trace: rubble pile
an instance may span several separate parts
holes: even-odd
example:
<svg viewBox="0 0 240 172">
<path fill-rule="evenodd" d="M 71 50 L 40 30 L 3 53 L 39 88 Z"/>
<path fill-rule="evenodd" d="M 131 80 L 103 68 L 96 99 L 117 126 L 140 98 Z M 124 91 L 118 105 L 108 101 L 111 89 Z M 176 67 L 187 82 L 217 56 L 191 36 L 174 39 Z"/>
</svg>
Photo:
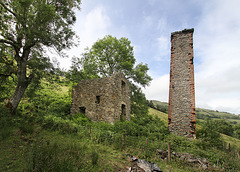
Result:
<svg viewBox="0 0 240 172">
<path fill-rule="evenodd" d="M 203 159 L 195 157 L 193 154 L 185 153 L 179 153 L 171 152 L 171 158 L 178 158 L 180 160 L 185 161 L 189 163 L 190 163 L 195 166 L 199 166 L 200 168 L 207 169 L 210 164 L 209 161 L 208 162 L 206 158 Z M 157 156 L 158 154 L 162 160 L 167 160 L 168 155 L 168 151 L 163 150 L 159 150 L 159 148 L 156 152 Z"/>
<path fill-rule="evenodd" d="M 132 165 L 127 172 L 162 172 L 162 171 L 158 166 L 158 165 L 152 162 L 149 162 L 144 159 L 140 159 L 137 157 L 127 154 L 124 155 L 128 157 L 128 160 L 132 162 Z"/>
</svg>

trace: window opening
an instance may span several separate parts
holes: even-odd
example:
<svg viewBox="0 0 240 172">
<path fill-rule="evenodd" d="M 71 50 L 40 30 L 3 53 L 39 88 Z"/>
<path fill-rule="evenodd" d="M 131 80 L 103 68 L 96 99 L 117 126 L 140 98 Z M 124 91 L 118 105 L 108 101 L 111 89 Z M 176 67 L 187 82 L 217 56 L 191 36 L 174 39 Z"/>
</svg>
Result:
<svg viewBox="0 0 240 172">
<path fill-rule="evenodd" d="M 83 114 L 85 114 L 86 110 L 86 109 L 87 108 L 83 107 L 78 108 L 80 109 L 80 113 Z"/>
<path fill-rule="evenodd" d="M 125 86 L 127 84 L 123 81 L 121 81 L 122 94 L 123 94 L 125 90 Z"/>
<path fill-rule="evenodd" d="M 190 59 L 190 64 L 193 64 L 193 59 Z"/>
<path fill-rule="evenodd" d="M 100 104 L 100 96 L 96 96 L 96 104 Z"/>
</svg>

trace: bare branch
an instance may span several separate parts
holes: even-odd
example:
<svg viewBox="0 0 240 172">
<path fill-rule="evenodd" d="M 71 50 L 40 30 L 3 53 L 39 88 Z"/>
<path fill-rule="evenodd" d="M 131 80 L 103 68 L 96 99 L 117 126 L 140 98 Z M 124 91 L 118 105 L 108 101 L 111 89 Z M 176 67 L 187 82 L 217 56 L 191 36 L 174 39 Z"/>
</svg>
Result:
<svg viewBox="0 0 240 172">
<path fill-rule="evenodd" d="M 1 74 L 0 72 L 0 77 L 8 77 L 12 75 L 12 73 L 8 74 Z"/>
<path fill-rule="evenodd" d="M 11 41 L 3 39 L 0 39 L 0 43 L 5 43 L 13 46 L 14 48 L 15 44 Z"/>
<path fill-rule="evenodd" d="M 4 9 L 5 9 L 17 18 L 17 15 L 11 10 L 1 1 L 0 2 L 0 6 L 1 4 Z"/>
<path fill-rule="evenodd" d="M 19 53 L 19 49 L 16 43 L 13 42 L 8 40 L 2 39 L 0 39 L 0 43 L 5 43 L 11 45 L 14 49 L 16 54 L 15 55 L 16 58 L 14 59 L 18 60 L 19 56 L 20 58 Z"/>
</svg>

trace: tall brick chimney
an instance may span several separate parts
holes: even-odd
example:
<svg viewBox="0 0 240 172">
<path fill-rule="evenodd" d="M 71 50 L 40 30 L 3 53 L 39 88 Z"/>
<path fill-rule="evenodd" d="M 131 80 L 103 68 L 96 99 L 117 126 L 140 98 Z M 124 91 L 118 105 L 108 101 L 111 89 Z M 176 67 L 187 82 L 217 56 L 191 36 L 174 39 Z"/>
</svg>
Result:
<svg viewBox="0 0 240 172">
<path fill-rule="evenodd" d="M 186 29 L 181 31 L 171 33 L 171 57 L 170 74 L 169 97 L 168 120 L 168 127 L 171 133 L 174 133 L 178 135 L 185 136 L 191 138 L 196 138 L 195 128 L 196 124 L 195 105 L 195 100 L 194 77 L 193 52 L 193 35 L 194 29 Z"/>
</svg>

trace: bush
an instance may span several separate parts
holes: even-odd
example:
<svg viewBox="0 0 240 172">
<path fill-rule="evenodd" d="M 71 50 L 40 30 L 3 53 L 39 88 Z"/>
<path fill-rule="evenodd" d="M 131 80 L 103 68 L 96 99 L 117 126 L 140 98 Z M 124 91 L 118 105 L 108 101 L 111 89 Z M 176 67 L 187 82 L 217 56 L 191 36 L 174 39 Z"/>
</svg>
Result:
<svg viewBox="0 0 240 172">
<path fill-rule="evenodd" d="M 31 87 L 27 90 L 25 96 L 20 103 L 18 108 L 21 113 L 24 114 L 39 114 L 37 115 L 50 114 L 60 117 L 65 118 L 70 114 L 71 102 L 71 96 L 66 93 L 62 92 L 63 87 L 60 84 L 56 83 L 50 83 L 44 80 L 43 80 L 36 90 L 31 90 Z"/>
<path fill-rule="evenodd" d="M 194 140 L 191 140 L 185 137 L 174 135 L 176 134 L 172 134 L 170 135 L 165 139 L 165 143 L 171 142 L 171 148 L 175 151 L 181 152 L 185 152 L 186 150 L 190 151 L 188 150 L 195 150 L 196 147 L 194 143 Z"/>
<path fill-rule="evenodd" d="M 89 117 L 88 119 L 85 114 L 77 113 L 79 114 L 75 114 L 70 117 L 71 120 L 75 123 L 79 125 L 81 125 L 85 126 L 89 123 L 90 123 Z"/>
<path fill-rule="evenodd" d="M 50 130 L 59 131 L 59 132 L 64 134 L 67 133 L 71 134 L 72 133 L 76 133 L 78 132 L 78 128 L 77 124 L 76 124 L 68 119 L 65 119 L 67 120 L 60 118 L 62 117 L 58 117 L 51 115 L 47 115 L 49 116 L 44 116 L 42 123 L 43 128 L 50 129 Z"/>
<path fill-rule="evenodd" d="M 234 127 L 234 137 L 238 138 L 239 140 L 240 138 L 240 124 L 236 125 Z"/>
<path fill-rule="evenodd" d="M 210 146 L 211 147 L 215 147 L 221 149 L 223 148 L 223 142 L 222 142 L 220 133 L 216 131 L 216 127 L 214 121 L 209 119 L 208 119 L 206 123 L 204 123 L 202 128 L 196 131 L 197 137 L 198 138 L 199 138 L 203 140 L 202 144 L 203 143 L 202 147 L 205 149 Z"/>
<path fill-rule="evenodd" d="M 120 122 L 116 122 L 114 125 L 113 131 L 117 133 L 124 133 L 126 135 L 132 136 L 136 136 L 145 135 L 146 133 L 146 131 L 144 131 L 144 128 L 131 121 L 126 121 L 122 122 L 118 121 Z"/>
<path fill-rule="evenodd" d="M 233 135 L 234 130 L 232 125 L 228 122 L 222 119 L 220 120 L 213 120 L 213 125 L 215 126 L 216 130 L 217 131 L 224 134 L 231 136 Z"/>
</svg>

